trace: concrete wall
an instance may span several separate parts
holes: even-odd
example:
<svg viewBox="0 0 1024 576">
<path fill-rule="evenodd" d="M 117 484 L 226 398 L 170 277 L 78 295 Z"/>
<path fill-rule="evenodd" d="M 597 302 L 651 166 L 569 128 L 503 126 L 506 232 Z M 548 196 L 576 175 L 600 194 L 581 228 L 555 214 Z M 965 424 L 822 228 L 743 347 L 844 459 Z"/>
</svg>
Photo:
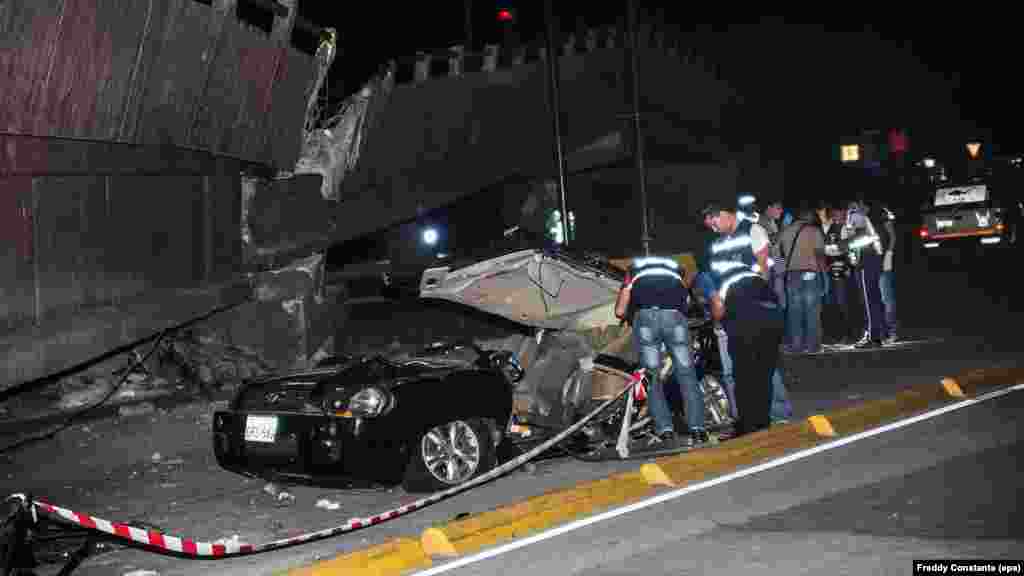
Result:
<svg viewBox="0 0 1024 576">
<path fill-rule="evenodd" d="M 231 7 L 235 2 L 214 1 L 215 8 L 192 0 L 10 0 L 0 3 L 0 79 L 0 132 L 198 148 L 290 169 L 297 158 L 301 143 L 306 101 L 317 71 L 312 56 L 294 50 L 289 43 L 294 10 L 277 19 L 270 34 L 237 19 Z"/>
<path fill-rule="evenodd" d="M 240 173 L 246 166 L 238 161 L 189 150 L 23 136 L 0 136 L 0 201 L 4 206 L 4 249 L 0 253 L 0 334 L 80 310 L 119 303 L 148 291 L 192 287 L 226 280 L 241 270 L 240 203 Z"/>
</svg>

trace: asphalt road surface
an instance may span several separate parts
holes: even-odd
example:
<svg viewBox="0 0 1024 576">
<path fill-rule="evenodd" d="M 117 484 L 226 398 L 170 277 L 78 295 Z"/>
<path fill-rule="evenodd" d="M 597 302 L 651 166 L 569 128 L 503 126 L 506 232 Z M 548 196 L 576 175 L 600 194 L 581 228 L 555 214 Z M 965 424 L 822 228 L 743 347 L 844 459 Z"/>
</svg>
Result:
<svg viewBox="0 0 1024 576">
<path fill-rule="evenodd" d="M 833 558 L 862 573 L 876 561 L 894 559 L 899 568 L 915 554 L 943 556 L 943 546 L 960 546 L 981 556 L 1006 555 L 999 547 L 1019 536 L 1005 515 L 1017 507 L 1006 494 L 1014 489 L 1019 450 L 1019 396 L 969 409 L 715 489 L 619 519 L 601 546 L 573 548 L 590 568 L 606 574 L 634 572 L 634 563 L 658 574 L 664 560 L 674 573 L 760 566 L 818 566 L 817 572 L 834 570 L 820 558 Z M 78 423 L 55 438 L 0 457 L 0 494 L 30 490 L 58 505 L 118 522 L 145 520 L 174 535 L 209 541 L 236 536 L 243 541 L 257 543 L 338 525 L 354 516 L 367 516 L 415 499 L 398 488 L 360 492 L 314 487 L 288 487 L 295 500 L 282 503 L 263 491 L 264 483 L 219 470 L 210 449 L 210 406 L 193 404 L 144 416 Z M 945 340 L 891 350 L 786 359 L 787 382 L 797 417 L 878 397 L 966 369 L 1022 364 L 1021 309 L 1013 266 L 996 256 L 959 268 L 933 269 L 914 257 L 902 263 L 896 278 L 903 334 L 910 339 Z M 638 466 L 639 462 L 591 464 L 557 459 L 510 475 L 409 516 L 351 534 L 273 553 L 215 563 L 166 558 L 132 549 L 91 558 L 76 574 L 126 574 L 134 570 L 152 570 L 161 574 L 268 574 L 400 536 L 415 536 L 425 528 L 464 513 L 473 513 Z M 534 560 L 557 554 L 546 547 L 519 551 Z M 479 573 L 500 573 L 513 566 L 510 555 L 493 569 Z M 341 505 L 336 511 L 315 507 L 321 498 Z M 952 536 L 936 539 L 939 526 Z M 886 525 L 880 516 L 899 515 Z M 687 554 L 658 556 L 686 548 Z M 921 506 L 908 491 L 920 492 Z M 625 532 L 620 522 L 636 524 Z M 978 499 L 991 492 L 988 504 Z"/>
<path fill-rule="evenodd" d="M 1019 416 L 1024 406 L 1024 392 L 1016 392 L 770 469 L 599 522 L 451 570 L 441 565 L 425 573 L 464 576 L 517 572 L 540 575 L 585 574 L 597 576 L 711 574 L 910 574 L 913 559 L 960 558 L 989 559 L 1020 559 L 1024 554 L 1024 526 L 1019 515 L 1024 477 L 1024 423 Z"/>
</svg>

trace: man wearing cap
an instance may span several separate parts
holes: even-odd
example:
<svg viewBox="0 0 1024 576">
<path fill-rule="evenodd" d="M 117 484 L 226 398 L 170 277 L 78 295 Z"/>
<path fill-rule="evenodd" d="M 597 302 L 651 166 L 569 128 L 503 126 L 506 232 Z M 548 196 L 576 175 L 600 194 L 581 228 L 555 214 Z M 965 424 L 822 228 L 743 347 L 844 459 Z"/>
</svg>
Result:
<svg viewBox="0 0 1024 576">
<path fill-rule="evenodd" d="M 777 363 L 783 332 L 783 317 L 776 297 L 767 280 L 770 245 L 767 233 L 760 225 L 738 216 L 737 212 L 711 202 L 702 211 L 703 220 L 719 237 L 709 245 L 707 257 L 708 282 L 704 284 L 705 300 L 711 303 L 712 318 L 721 321 L 728 336 L 729 355 L 732 359 L 738 417 L 736 432 L 741 435 L 769 427 L 772 398 L 771 381 Z"/>
<path fill-rule="evenodd" d="M 678 447 L 680 443 L 675 433 L 671 409 L 659 377 L 662 362 L 661 349 L 663 344 L 672 359 L 672 371 L 684 402 L 689 435 L 683 443 L 689 446 L 706 443 L 709 438 L 704 425 L 704 406 L 690 352 L 689 324 L 686 317 L 688 290 L 683 280 L 685 273 L 674 259 L 652 256 L 635 259 L 618 294 L 615 311 L 617 318 L 630 322 L 641 364 L 652 377 L 648 403 L 655 426 L 655 436 L 648 445 L 658 450 Z"/>
</svg>

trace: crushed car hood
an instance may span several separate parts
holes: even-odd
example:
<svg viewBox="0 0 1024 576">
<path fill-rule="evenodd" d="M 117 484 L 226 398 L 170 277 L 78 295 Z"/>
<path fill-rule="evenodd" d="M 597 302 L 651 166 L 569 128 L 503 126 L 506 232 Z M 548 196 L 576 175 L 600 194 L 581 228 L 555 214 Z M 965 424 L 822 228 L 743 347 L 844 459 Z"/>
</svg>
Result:
<svg viewBox="0 0 1024 576">
<path fill-rule="evenodd" d="M 579 330 L 616 325 L 620 323 L 614 314 L 614 305 L 624 274 L 598 257 L 576 255 L 558 248 L 522 248 L 499 252 L 493 256 L 426 269 L 421 279 L 419 293 L 421 298 L 435 298 L 460 303 L 535 328 Z"/>
</svg>

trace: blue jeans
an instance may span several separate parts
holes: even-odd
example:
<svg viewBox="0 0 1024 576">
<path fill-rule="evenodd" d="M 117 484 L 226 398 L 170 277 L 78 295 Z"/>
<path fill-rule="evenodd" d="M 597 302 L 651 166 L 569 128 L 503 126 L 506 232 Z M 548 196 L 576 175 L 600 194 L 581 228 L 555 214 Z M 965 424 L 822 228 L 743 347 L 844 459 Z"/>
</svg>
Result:
<svg viewBox="0 0 1024 576">
<path fill-rule="evenodd" d="M 655 424 L 655 430 L 657 434 L 674 430 L 672 414 L 659 377 L 662 362 L 660 346 L 664 345 L 672 360 L 673 375 L 684 400 L 687 424 L 691 431 L 704 429 L 704 406 L 690 352 L 690 343 L 687 319 L 681 311 L 670 309 L 644 308 L 635 313 L 633 325 L 635 344 L 639 353 L 640 362 L 650 375 L 651 390 L 648 395 L 648 405 Z"/>
<path fill-rule="evenodd" d="M 881 297 L 884 309 L 884 336 L 895 336 L 897 328 L 895 290 L 894 271 L 882 271 L 880 278 L 880 284 Z"/>
<path fill-rule="evenodd" d="M 716 329 L 722 367 L 722 375 L 723 385 L 730 402 L 730 416 L 734 419 L 738 419 L 738 414 L 735 399 L 735 381 L 732 371 L 732 361 L 728 351 L 728 337 L 724 330 Z M 772 394 L 771 420 L 786 420 L 792 418 L 792 406 L 788 399 L 788 395 L 783 380 L 781 372 L 777 366 L 773 373 L 771 382 Z"/>
<path fill-rule="evenodd" d="M 821 311 L 823 290 L 821 273 L 789 272 L 786 279 L 787 299 L 787 306 L 786 310 L 788 345 L 792 350 L 797 351 L 803 350 L 815 352 L 821 347 Z"/>
</svg>

